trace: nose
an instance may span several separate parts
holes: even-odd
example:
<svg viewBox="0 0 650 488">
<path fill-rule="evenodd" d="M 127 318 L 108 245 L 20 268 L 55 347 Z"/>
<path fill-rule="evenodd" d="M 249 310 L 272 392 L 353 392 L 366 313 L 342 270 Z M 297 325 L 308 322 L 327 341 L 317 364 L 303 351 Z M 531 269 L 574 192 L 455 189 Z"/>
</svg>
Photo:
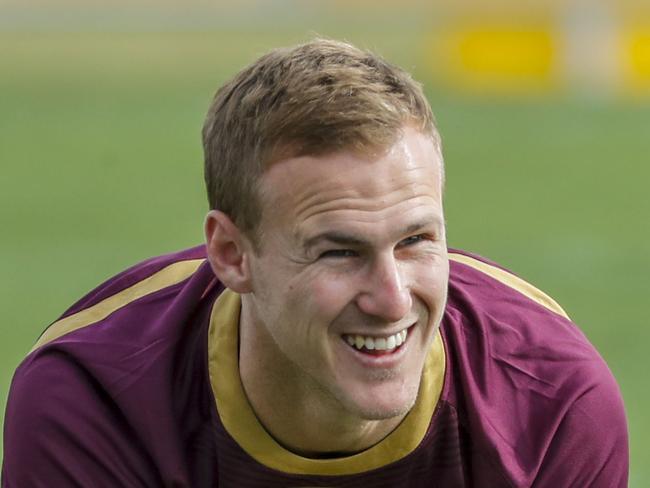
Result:
<svg viewBox="0 0 650 488">
<path fill-rule="evenodd" d="M 395 259 L 393 255 L 379 258 L 372 263 L 370 271 L 363 279 L 362 291 L 357 298 L 357 305 L 363 313 L 391 322 L 397 322 L 406 316 L 411 309 L 412 303 L 411 295 L 399 263 Z"/>
</svg>

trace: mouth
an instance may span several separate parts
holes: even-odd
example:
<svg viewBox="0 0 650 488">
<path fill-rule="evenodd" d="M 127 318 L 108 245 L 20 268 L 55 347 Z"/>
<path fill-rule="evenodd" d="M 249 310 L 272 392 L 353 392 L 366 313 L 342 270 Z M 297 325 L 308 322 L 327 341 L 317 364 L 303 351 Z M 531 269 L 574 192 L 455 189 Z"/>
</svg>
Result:
<svg viewBox="0 0 650 488">
<path fill-rule="evenodd" d="M 351 348 L 361 353 L 373 356 L 381 356 L 393 354 L 400 350 L 406 342 L 409 336 L 409 333 L 413 325 L 404 329 L 391 335 L 377 336 L 350 334 L 343 334 L 342 338 Z"/>
</svg>

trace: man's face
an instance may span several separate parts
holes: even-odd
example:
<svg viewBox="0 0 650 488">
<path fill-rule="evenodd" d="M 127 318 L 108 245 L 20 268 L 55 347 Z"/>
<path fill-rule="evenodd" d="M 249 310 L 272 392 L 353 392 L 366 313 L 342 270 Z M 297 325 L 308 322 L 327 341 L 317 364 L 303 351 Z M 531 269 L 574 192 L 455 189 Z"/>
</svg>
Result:
<svg viewBox="0 0 650 488">
<path fill-rule="evenodd" d="M 246 298 L 255 327 L 263 327 L 269 353 L 281 364 L 289 364 L 291 381 L 304 382 L 294 386 L 300 391 L 315 391 L 333 401 L 346 412 L 364 419 L 385 419 L 405 414 L 415 402 L 425 359 L 442 316 L 447 294 L 448 264 L 441 193 L 441 160 L 431 138 L 407 127 L 403 137 L 384 154 L 367 158 L 347 151 L 320 157 L 291 158 L 274 164 L 262 177 L 261 190 L 264 213 L 260 226 L 261 236 L 260 251 L 249 259 L 253 291 Z"/>
</svg>

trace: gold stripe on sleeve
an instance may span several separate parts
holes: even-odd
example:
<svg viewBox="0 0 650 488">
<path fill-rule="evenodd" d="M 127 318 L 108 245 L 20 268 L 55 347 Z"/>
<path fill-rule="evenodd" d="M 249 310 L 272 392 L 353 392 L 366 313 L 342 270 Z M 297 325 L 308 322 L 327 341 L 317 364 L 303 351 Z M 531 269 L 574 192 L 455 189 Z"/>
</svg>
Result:
<svg viewBox="0 0 650 488">
<path fill-rule="evenodd" d="M 194 259 L 176 262 L 162 269 L 143 280 L 89 307 L 55 322 L 47 328 L 30 351 L 30 353 L 42 346 L 71 332 L 82 328 L 102 320 L 112 313 L 130 303 L 144 296 L 180 282 L 192 275 L 205 259 Z"/>
<path fill-rule="evenodd" d="M 454 253 L 449 253 L 449 259 L 469 266 L 512 288 L 532 300 L 552 311 L 564 317 L 569 318 L 566 313 L 557 302 L 543 292 L 524 280 L 500 268 L 488 264 L 468 256 Z"/>
</svg>

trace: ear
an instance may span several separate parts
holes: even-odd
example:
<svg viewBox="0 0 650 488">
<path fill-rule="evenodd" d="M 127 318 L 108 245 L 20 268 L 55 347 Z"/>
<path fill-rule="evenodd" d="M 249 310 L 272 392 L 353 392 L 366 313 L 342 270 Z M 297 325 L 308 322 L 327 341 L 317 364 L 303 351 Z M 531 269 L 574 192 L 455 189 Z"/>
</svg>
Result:
<svg viewBox="0 0 650 488">
<path fill-rule="evenodd" d="M 211 210 L 207 215 L 205 221 L 205 229 L 207 257 L 216 276 L 227 287 L 240 294 L 251 292 L 251 278 L 248 264 L 248 257 L 251 247 L 246 238 L 226 214 L 217 210 Z"/>
</svg>

